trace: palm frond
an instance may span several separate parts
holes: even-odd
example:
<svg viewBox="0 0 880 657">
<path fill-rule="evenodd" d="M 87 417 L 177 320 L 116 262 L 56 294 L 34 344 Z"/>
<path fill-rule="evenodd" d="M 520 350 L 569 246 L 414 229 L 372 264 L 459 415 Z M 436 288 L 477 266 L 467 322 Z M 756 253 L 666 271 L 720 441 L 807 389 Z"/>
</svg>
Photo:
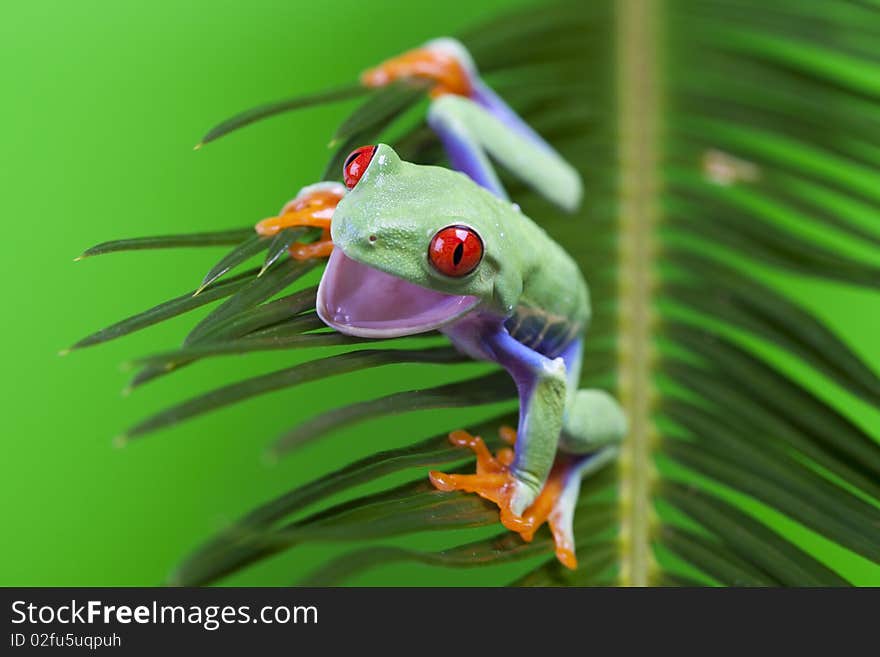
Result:
<svg viewBox="0 0 880 657">
<path fill-rule="evenodd" d="M 214 282 L 235 267 L 261 252 L 267 250 L 272 240 L 254 233 L 221 258 L 219 262 L 210 269 L 203 279 L 195 293 L 197 295 Z"/>
<path fill-rule="evenodd" d="M 89 248 L 76 258 L 77 261 L 87 258 L 105 254 L 126 251 L 160 249 L 188 247 L 210 247 L 226 245 L 239 245 L 242 241 L 251 237 L 254 232 L 249 228 L 200 233 L 169 235 L 114 240 L 101 243 Z"/>
<path fill-rule="evenodd" d="M 576 258 L 592 288 L 595 318 L 587 342 L 583 384 L 616 388 L 633 426 L 616 463 L 605 453 L 584 483 L 577 520 L 580 569 L 568 573 L 552 557 L 546 532 L 529 545 L 508 532 L 461 543 L 451 530 L 496 524 L 497 512 L 476 497 L 435 493 L 423 477 L 427 467 L 467 461 L 441 434 L 407 447 L 372 455 L 295 489 L 247 515 L 194 552 L 171 577 L 175 584 L 208 584 L 285 550 L 313 541 L 368 544 L 325 563 L 303 582 L 336 585 L 384 563 L 409 562 L 455 568 L 547 557 L 512 583 L 518 585 L 846 585 L 848 580 L 755 508 L 796 522 L 850 552 L 880 565 L 880 442 L 817 389 L 815 381 L 880 408 L 879 373 L 778 280 L 792 274 L 842 286 L 880 289 L 880 185 L 880 66 L 874 45 L 880 41 L 880 7 L 870 4 L 743 0 L 605 1 L 544 5 L 500 18 L 461 36 L 490 83 L 579 169 L 586 182 L 586 208 L 574 217 L 562 215 L 513 180 L 503 180 L 517 202 Z M 142 248 L 235 245 L 204 278 L 201 294 L 181 296 L 89 336 L 75 346 L 97 345 L 225 298 L 193 328 L 179 349 L 138 360 L 137 386 L 206 358 L 236 353 L 334 346 L 358 347 L 225 386 L 160 412 L 127 432 L 132 438 L 261 394 L 360 369 L 401 362 L 454 363 L 459 357 L 443 345 L 409 346 L 348 338 L 322 329 L 314 314 L 314 287 L 290 290 L 317 262 L 296 263 L 285 255 L 293 234 L 260 241 L 249 229 L 104 243 L 83 255 Z M 348 424 L 416 409 L 467 406 L 513 399 L 511 383 L 495 370 L 429 389 L 407 390 L 320 414 L 284 434 L 275 445 L 277 456 Z M 372 94 L 339 128 L 324 179 L 335 179 L 348 150 L 384 134 L 424 91 L 398 84 Z M 443 164 L 439 142 L 421 121 L 395 134 L 393 144 L 405 160 Z M 354 96 L 349 89 L 272 104 L 240 115 L 209 132 L 204 142 L 278 112 Z M 441 532 L 445 548 L 426 550 L 390 544 L 392 538 L 427 530 Z M 223 277 L 263 249 L 268 251 L 263 268 Z M 489 439 L 511 416 L 504 411 L 474 429 Z M 385 482 L 407 471 L 415 478 L 403 484 Z M 792 360 L 812 373 L 807 381 L 790 366 Z M 373 492 L 351 497 L 352 489 L 366 484 Z"/>
<path fill-rule="evenodd" d="M 406 362 L 441 363 L 464 362 L 464 357 L 449 346 L 423 350 L 359 350 L 304 363 L 254 378 L 247 379 L 210 392 L 172 407 L 141 422 L 124 434 L 124 438 L 133 438 L 252 397 L 324 378 L 330 376 L 351 372 L 359 369 Z"/>
<path fill-rule="evenodd" d="M 265 104 L 240 113 L 222 122 L 209 130 L 195 147 L 197 149 L 230 133 L 258 121 L 284 113 L 311 107 L 344 100 L 366 93 L 366 89 L 359 85 L 351 85 L 338 89 L 290 98 Z"/>
</svg>

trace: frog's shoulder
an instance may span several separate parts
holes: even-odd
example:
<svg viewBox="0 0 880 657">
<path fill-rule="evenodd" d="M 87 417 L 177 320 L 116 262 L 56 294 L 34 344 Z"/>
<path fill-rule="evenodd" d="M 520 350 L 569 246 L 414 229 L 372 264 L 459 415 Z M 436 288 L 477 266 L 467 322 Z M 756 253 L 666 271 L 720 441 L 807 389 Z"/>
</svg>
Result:
<svg viewBox="0 0 880 657">
<path fill-rule="evenodd" d="M 549 357 L 556 357 L 573 341 L 583 336 L 590 322 L 591 308 L 589 288 L 578 265 L 564 249 L 539 226 L 525 215 L 521 215 L 519 224 L 525 243 L 530 245 L 530 266 L 523 271 L 522 291 L 512 313 L 505 321 L 505 326 L 513 338 L 527 346 Z"/>
<path fill-rule="evenodd" d="M 557 314 L 524 301 L 517 305 L 513 314 L 505 322 L 505 327 L 513 338 L 532 349 L 550 358 L 555 358 L 571 343 L 582 336 L 586 329 L 589 317 L 571 314 Z"/>
</svg>

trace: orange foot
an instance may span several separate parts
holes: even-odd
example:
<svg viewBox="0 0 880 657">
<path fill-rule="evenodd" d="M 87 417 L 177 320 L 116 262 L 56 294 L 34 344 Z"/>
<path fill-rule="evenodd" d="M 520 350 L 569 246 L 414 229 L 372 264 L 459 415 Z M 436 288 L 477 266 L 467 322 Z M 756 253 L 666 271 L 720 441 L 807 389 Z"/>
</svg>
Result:
<svg viewBox="0 0 880 657">
<path fill-rule="evenodd" d="M 510 502 L 516 483 L 509 466 L 513 462 L 514 452 L 509 448 L 503 448 L 493 457 L 482 439 L 462 430 L 451 432 L 449 438 L 454 445 L 469 448 L 475 453 L 477 460 L 477 473 L 472 475 L 447 474 L 436 471 L 429 472 L 430 480 L 437 489 L 444 491 L 458 490 L 476 493 L 498 505 L 500 510 L 500 520 L 505 527 L 519 534 L 525 541 L 530 542 L 542 524 L 547 521 L 554 538 L 556 556 L 562 564 L 571 569 L 577 568 L 573 537 L 571 533 L 571 511 L 558 504 L 564 490 L 569 467 L 567 463 L 557 460 L 541 492 L 532 505 L 519 517 L 510 510 Z M 499 433 L 506 443 L 514 444 L 517 432 L 508 427 L 502 427 Z"/>
<path fill-rule="evenodd" d="M 413 78 L 428 80 L 434 84 L 430 94 L 432 98 L 447 94 L 468 96 L 471 91 L 471 83 L 467 72 L 459 60 L 451 53 L 439 48 L 426 47 L 413 50 L 386 61 L 374 68 L 366 70 L 361 77 L 362 84 L 368 87 L 381 87 L 400 79 Z"/>
<path fill-rule="evenodd" d="M 546 482 L 535 502 L 520 517 L 512 516 L 503 523 L 507 528 L 518 533 L 527 542 L 532 540 L 535 533 L 543 523 L 547 522 L 553 535 L 557 560 L 570 569 L 577 569 L 574 540 L 571 531 L 571 509 L 566 509 L 560 502 L 568 477 L 569 465 L 557 459 Z"/>
<path fill-rule="evenodd" d="M 313 258 L 328 257 L 334 247 L 329 233 L 333 214 L 345 191 L 341 185 L 331 184 L 320 184 L 304 188 L 295 198 L 284 206 L 280 215 L 262 220 L 255 227 L 257 233 L 264 236 L 272 236 L 287 228 L 303 226 L 320 227 L 322 231 L 321 239 L 310 244 L 295 243 L 290 246 L 289 251 L 293 259 L 302 260 Z"/>
<path fill-rule="evenodd" d="M 513 460 L 514 452 L 509 447 L 499 450 L 497 456 L 493 457 L 481 437 L 472 435 L 464 430 L 449 433 L 449 439 L 452 444 L 461 447 L 468 447 L 475 453 L 477 461 L 476 475 L 448 474 L 432 470 L 429 474 L 430 480 L 437 489 L 444 491 L 459 490 L 476 493 L 498 505 L 502 512 L 508 508 L 517 481 L 511 473 L 509 467 Z"/>
</svg>

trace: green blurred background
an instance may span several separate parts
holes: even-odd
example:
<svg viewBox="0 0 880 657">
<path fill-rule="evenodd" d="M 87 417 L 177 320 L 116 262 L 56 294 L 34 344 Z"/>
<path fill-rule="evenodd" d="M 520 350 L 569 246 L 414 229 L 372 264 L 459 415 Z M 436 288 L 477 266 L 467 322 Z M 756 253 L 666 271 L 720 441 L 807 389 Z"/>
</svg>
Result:
<svg viewBox="0 0 880 657">
<path fill-rule="evenodd" d="M 212 123 L 261 102 L 352 81 L 361 69 L 434 36 L 454 33 L 517 3 L 509 0 L 411 2 L 338 0 L 334 3 L 259 1 L 4 2 L 0 14 L 0 62 L 5 100 L 0 106 L 3 154 L 0 171 L 8 246 L 3 258 L 5 373 L 2 380 L 5 415 L 2 461 L 3 539 L 0 548 L 0 585 L 148 585 L 161 583 L 172 567 L 201 541 L 255 505 L 382 446 L 402 445 L 451 427 L 448 413 L 430 412 L 353 427 L 269 467 L 260 459 L 263 450 L 281 431 L 328 407 L 400 389 L 401 367 L 350 375 L 254 400 L 115 450 L 113 435 L 164 405 L 231 380 L 310 357 L 280 353 L 221 359 L 189 368 L 121 399 L 128 375 L 118 366 L 130 358 L 174 346 L 194 319 L 189 316 L 108 345 L 59 358 L 56 353 L 87 333 L 193 287 L 223 250 L 199 250 L 111 255 L 73 264 L 73 257 L 92 244 L 117 237 L 242 227 L 273 213 L 302 186 L 317 179 L 326 161 L 328 137 L 352 104 L 335 105 L 261 123 L 196 153 L 191 147 Z M 776 283 L 795 292 L 864 357 L 880 368 L 880 295 L 779 276 Z M 289 584 L 337 550 L 331 545 L 294 550 L 228 581 L 233 584 Z M 856 584 L 880 584 L 880 568 L 841 550 L 791 522 L 770 517 Z M 360 585 L 437 583 L 438 571 L 424 565 L 380 568 L 354 581 Z M 441 571 L 444 584 L 502 584 L 534 565 L 535 561 L 475 570 Z M 833 388 L 822 391 L 867 427 L 880 427 L 880 414 Z M 462 369 L 410 366 L 405 369 L 407 386 L 443 383 Z M 496 408 L 455 411 L 454 424 L 484 417 Z M 408 539 L 410 545 L 436 545 L 436 535 Z M 488 531 L 457 533 L 455 543 Z"/>
</svg>

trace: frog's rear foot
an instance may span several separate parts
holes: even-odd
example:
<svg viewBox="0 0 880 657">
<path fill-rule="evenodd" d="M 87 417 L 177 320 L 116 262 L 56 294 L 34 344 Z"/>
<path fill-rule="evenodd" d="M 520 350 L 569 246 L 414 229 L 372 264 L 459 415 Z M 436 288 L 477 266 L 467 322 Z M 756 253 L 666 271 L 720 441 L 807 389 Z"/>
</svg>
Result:
<svg viewBox="0 0 880 657">
<path fill-rule="evenodd" d="M 526 541 L 531 541 L 535 533 L 546 521 L 549 525 L 554 539 L 556 556 L 564 566 L 574 569 L 577 565 L 572 527 L 574 512 L 580 486 L 580 470 L 578 466 L 583 459 L 562 454 L 558 454 L 552 470 L 539 495 L 520 517 L 511 511 L 511 502 L 517 486 L 521 485 L 509 470 L 514 457 L 513 449 L 503 448 L 493 457 L 481 438 L 464 431 L 456 431 L 449 434 L 450 441 L 455 445 L 469 448 L 476 454 L 477 464 L 476 473 L 471 475 L 451 474 L 431 471 L 429 476 L 435 487 L 444 491 L 457 490 L 476 493 L 498 505 L 500 510 L 500 519 L 506 528 L 516 532 Z M 515 442 L 516 432 L 508 427 L 501 427 L 500 435 L 509 445 Z"/>
<path fill-rule="evenodd" d="M 540 493 L 533 504 L 519 517 L 502 515 L 502 522 L 509 529 L 518 533 L 525 541 L 530 542 L 539 528 L 546 522 L 552 533 L 557 559 L 569 569 L 577 568 L 573 530 L 573 520 L 580 487 L 581 466 L 585 458 L 558 453 L 552 469 Z"/>
</svg>

